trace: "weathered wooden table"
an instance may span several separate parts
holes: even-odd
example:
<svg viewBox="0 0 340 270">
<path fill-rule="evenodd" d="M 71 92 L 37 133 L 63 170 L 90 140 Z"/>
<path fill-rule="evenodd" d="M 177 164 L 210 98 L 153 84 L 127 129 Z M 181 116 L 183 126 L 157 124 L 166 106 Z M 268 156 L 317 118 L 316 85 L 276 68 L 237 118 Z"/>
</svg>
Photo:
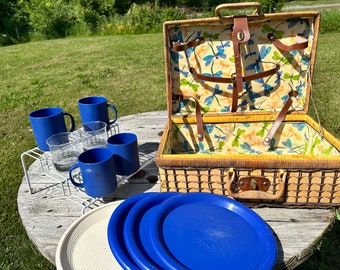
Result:
<svg viewBox="0 0 340 270">
<path fill-rule="evenodd" d="M 28 167 L 25 171 L 25 176 L 19 189 L 17 202 L 20 216 L 29 237 L 43 255 L 50 261 L 55 264 L 55 255 L 58 243 L 67 228 L 84 213 L 109 201 L 122 200 L 139 193 L 160 190 L 159 182 L 150 183 L 158 177 L 158 169 L 153 159 L 156 154 L 161 134 L 165 126 L 167 115 L 165 111 L 157 111 L 128 116 L 118 119 L 119 132 L 132 132 L 138 135 L 139 151 L 145 158 L 143 170 L 146 174 L 138 178 L 120 179 L 121 183 L 114 193 L 103 200 L 94 200 L 88 197 L 81 191 L 68 184 L 67 175 L 54 174 L 50 167 L 48 157 L 35 156 L 29 151 L 22 156 L 23 167 Z M 275 269 L 292 269 L 307 259 L 316 249 L 324 234 L 334 221 L 334 215 L 330 210 L 322 209 L 295 209 L 273 208 L 259 208 L 254 210 L 267 222 L 274 232 L 276 238 L 278 250 L 278 256 Z M 29 167 L 30 159 L 34 161 Z"/>
</svg>

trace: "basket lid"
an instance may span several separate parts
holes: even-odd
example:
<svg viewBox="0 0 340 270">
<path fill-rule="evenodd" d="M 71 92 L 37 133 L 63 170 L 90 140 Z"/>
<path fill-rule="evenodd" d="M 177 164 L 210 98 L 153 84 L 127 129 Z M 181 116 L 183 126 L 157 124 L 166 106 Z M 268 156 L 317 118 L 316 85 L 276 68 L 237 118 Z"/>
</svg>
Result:
<svg viewBox="0 0 340 270">
<path fill-rule="evenodd" d="M 287 13 L 242 16 L 234 16 L 165 22 L 164 29 L 165 57 L 169 116 L 195 115 L 198 105 L 203 116 L 237 113 L 245 113 L 278 114 L 285 106 L 288 100 L 292 101 L 285 109 L 291 111 L 307 112 L 311 87 L 311 81 L 315 58 L 317 43 L 320 12 L 309 12 Z"/>
</svg>

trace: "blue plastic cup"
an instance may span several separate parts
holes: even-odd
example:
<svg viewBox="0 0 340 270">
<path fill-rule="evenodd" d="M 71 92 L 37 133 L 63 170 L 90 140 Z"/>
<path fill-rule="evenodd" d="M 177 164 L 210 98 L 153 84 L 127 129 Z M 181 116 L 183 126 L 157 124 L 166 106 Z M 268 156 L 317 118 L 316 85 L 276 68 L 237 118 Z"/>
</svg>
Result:
<svg viewBox="0 0 340 270">
<path fill-rule="evenodd" d="M 69 177 L 72 183 L 77 187 L 85 189 L 85 193 L 90 196 L 96 198 L 102 197 L 111 193 L 116 189 L 117 185 L 116 173 L 115 166 L 112 153 L 109 149 L 105 148 L 94 148 L 84 152 L 80 154 L 78 158 L 78 162 L 70 167 L 69 172 Z M 81 177 L 75 177 L 72 172 L 79 167 L 80 167 Z"/>
<path fill-rule="evenodd" d="M 114 135 L 113 135 L 108 138 L 108 143 L 107 147 L 111 150 L 114 155 L 114 159 L 117 172 L 117 174 L 122 175 L 129 175 L 134 173 L 140 168 L 139 155 L 137 136 L 132 133 L 119 133 Z"/>
<path fill-rule="evenodd" d="M 49 147 L 45 141 L 51 136 L 58 133 L 70 131 L 70 132 L 74 131 L 75 126 L 75 122 L 73 116 L 69 113 L 63 112 L 61 108 L 55 107 L 51 107 L 49 108 L 45 108 L 39 109 L 30 113 L 29 118 L 33 131 L 38 148 L 43 151 L 49 151 Z M 71 121 L 71 126 L 69 130 L 67 130 L 65 120 L 65 116 L 69 117 Z"/>
<path fill-rule="evenodd" d="M 101 96 L 91 96 L 83 98 L 82 98 L 78 100 L 78 106 L 80 114 L 81 119 L 83 124 L 87 122 L 96 121 L 101 121 L 106 123 L 107 125 L 107 130 L 109 130 L 111 125 L 116 122 L 118 116 L 117 111 L 114 105 L 112 104 L 108 104 L 107 100 L 105 97 Z M 110 120 L 110 118 L 109 107 L 113 112 L 113 119 Z"/>
</svg>

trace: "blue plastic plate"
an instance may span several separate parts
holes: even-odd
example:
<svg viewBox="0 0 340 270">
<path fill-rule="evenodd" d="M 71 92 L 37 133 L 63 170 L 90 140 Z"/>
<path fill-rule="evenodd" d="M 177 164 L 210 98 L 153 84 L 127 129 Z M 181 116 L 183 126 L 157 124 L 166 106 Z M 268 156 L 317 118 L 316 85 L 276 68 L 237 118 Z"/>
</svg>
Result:
<svg viewBox="0 0 340 270">
<path fill-rule="evenodd" d="M 130 210 L 126 218 L 123 230 L 124 234 L 124 240 L 128 251 L 131 257 L 138 266 L 142 269 L 160 269 L 160 268 L 149 255 L 148 250 L 145 250 L 140 237 L 140 231 L 141 221 L 148 211 L 156 207 L 161 203 L 167 199 L 173 196 L 179 194 L 175 192 L 167 192 L 165 193 L 157 193 L 150 196 L 145 197 L 134 205 Z M 149 227 L 147 224 L 143 226 Z"/>
<path fill-rule="evenodd" d="M 150 193 L 144 193 L 133 196 L 127 199 L 118 206 L 112 214 L 109 221 L 107 231 L 107 235 L 109 244 L 111 251 L 118 262 L 124 269 L 139 270 L 139 268 L 132 259 L 129 254 L 126 248 L 123 235 L 123 229 L 126 217 L 133 206 L 142 199 L 152 195 L 153 194 L 159 194 L 155 192 Z"/>
<path fill-rule="evenodd" d="M 207 193 L 189 193 L 175 196 L 164 201 L 150 217 L 149 228 L 146 232 L 150 238 L 150 244 L 149 248 L 154 260 L 163 268 L 176 270 L 183 269 L 215 269 L 272 269 L 275 262 L 277 252 L 275 239 L 270 228 L 261 217 L 249 208 L 238 202 L 223 196 Z"/>
</svg>

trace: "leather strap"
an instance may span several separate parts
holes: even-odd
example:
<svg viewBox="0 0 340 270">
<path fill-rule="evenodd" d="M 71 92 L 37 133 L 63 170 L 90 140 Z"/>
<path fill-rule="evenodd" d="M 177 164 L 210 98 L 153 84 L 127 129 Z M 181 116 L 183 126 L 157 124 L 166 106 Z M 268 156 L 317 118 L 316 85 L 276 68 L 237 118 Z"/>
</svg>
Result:
<svg viewBox="0 0 340 270">
<path fill-rule="evenodd" d="M 245 43 L 250 39 L 250 35 L 248 27 L 248 23 L 247 16 L 234 16 L 234 23 L 232 35 L 233 48 L 234 52 L 235 68 L 235 73 L 233 77 L 233 87 L 232 104 L 231 111 L 234 112 L 237 110 L 238 100 L 238 93 L 242 92 L 243 90 L 242 66 L 241 59 L 240 48 L 240 44 Z"/>
<path fill-rule="evenodd" d="M 281 124 L 285 118 L 286 114 L 288 113 L 289 109 L 293 103 L 292 96 L 297 96 L 298 94 L 298 92 L 297 91 L 293 91 L 289 93 L 289 97 L 277 117 L 270 130 L 265 138 L 263 142 L 264 145 L 269 145 L 271 141 L 276 133 Z"/>
<path fill-rule="evenodd" d="M 201 107 L 199 101 L 196 97 L 192 96 L 188 96 L 174 95 L 173 98 L 173 100 L 190 99 L 194 99 L 195 101 L 195 111 L 197 127 L 198 141 L 203 141 L 204 139 L 203 121 L 201 111 Z"/>
<path fill-rule="evenodd" d="M 274 33 L 269 33 L 267 36 L 270 41 L 279 49 L 284 51 L 288 51 L 299 50 L 304 49 L 308 47 L 308 40 L 305 38 L 300 36 L 296 36 L 296 43 L 291 45 L 287 45 L 283 44 L 279 39 L 278 40 Z"/>
<path fill-rule="evenodd" d="M 219 83 L 232 83 L 236 80 L 232 77 L 228 78 L 224 77 L 218 77 L 206 75 L 203 75 L 199 73 L 193 68 L 191 67 L 189 70 L 191 74 L 192 74 L 197 78 L 203 81 L 207 81 Z M 242 77 L 242 82 L 247 82 L 261 78 L 267 77 L 276 74 L 280 68 L 280 64 L 276 64 L 275 67 L 266 71 L 253 74 Z"/>
<path fill-rule="evenodd" d="M 200 37 L 186 43 L 181 43 L 180 41 L 174 42 L 173 42 L 172 46 L 172 50 L 176 52 L 184 51 L 190 48 L 195 47 L 205 42 L 205 41 L 204 37 Z"/>
</svg>

